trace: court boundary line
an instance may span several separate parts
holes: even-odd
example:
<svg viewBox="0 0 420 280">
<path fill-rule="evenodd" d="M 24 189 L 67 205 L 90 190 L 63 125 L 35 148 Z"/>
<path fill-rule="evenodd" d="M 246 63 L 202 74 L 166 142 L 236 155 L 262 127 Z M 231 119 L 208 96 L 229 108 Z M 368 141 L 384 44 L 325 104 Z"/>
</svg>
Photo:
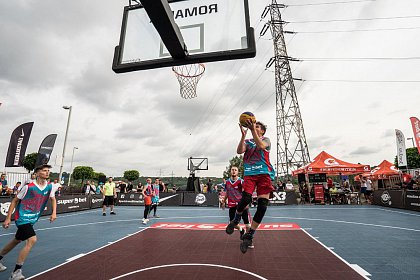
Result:
<svg viewBox="0 0 420 280">
<path fill-rule="evenodd" d="M 107 247 L 123 240 L 131 236 L 139 233 L 149 228 L 150 227 L 146 227 L 134 233 L 123 237 L 117 240 L 110 244 L 107 244 L 95 249 L 88 252 L 83 255 L 85 256 L 95 252 Z M 48 269 L 44 271 L 29 277 L 24 279 L 28 279 L 28 280 L 39 276 L 50 271 L 67 264 L 74 261 L 75 260 L 80 258 L 76 258 L 69 261 L 66 261 L 60 264 Z"/>
<path fill-rule="evenodd" d="M 343 262 L 354 271 L 360 275 L 365 279 L 370 280 L 366 275 L 360 274 L 362 273 L 358 271 L 353 268 L 349 262 L 348 262 L 332 250 L 320 241 L 319 240 L 315 238 L 311 235 L 305 230 L 301 228 L 302 231 L 319 244 L 326 249 L 335 256 Z"/>
<path fill-rule="evenodd" d="M 270 216 L 265 216 L 267 217 L 275 219 L 291 219 L 306 220 L 315 221 L 330 222 L 339 223 L 350 224 L 368 226 L 384 228 L 395 229 L 404 230 L 409 231 L 420 232 L 420 229 L 414 229 L 402 227 L 391 226 L 375 224 L 368 223 L 354 222 L 338 220 L 325 219 L 313 218 L 290 217 L 280 216 L 281 217 Z"/>
<path fill-rule="evenodd" d="M 268 280 L 268 279 L 264 277 L 250 271 L 244 270 L 239 268 L 233 267 L 217 264 L 194 263 L 184 263 L 182 264 L 172 264 L 162 265 L 151 267 L 149 267 L 130 272 L 110 279 L 110 280 L 114 280 L 118 279 L 141 272 L 150 270 L 155 269 L 170 267 L 179 266 L 207 266 L 230 269 L 238 271 L 247 274 L 251 275 L 259 279 L 264 280 Z"/>
</svg>

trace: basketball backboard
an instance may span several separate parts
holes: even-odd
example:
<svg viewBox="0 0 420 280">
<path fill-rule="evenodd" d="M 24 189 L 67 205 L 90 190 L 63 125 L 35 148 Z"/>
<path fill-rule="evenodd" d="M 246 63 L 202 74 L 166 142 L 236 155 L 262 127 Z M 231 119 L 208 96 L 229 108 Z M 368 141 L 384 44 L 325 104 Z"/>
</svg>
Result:
<svg viewBox="0 0 420 280">
<path fill-rule="evenodd" d="M 193 172 L 197 170 L 208 170 L 208 158 L 197 158 L 192 157 L 188 158 L 188 170 Z"/>
<path fill-rule="evenodd" d="M 254 30 L 250 27 L 248 5 L 248 0 L 169 0 L 169 17 L 174 16 L 171 20 L 175 22 L 175 30 L 167 30 L 173 31 L 172 42 L 178 43 L 178 54 L 183 50 L 179 46 L 183 46 L 185 53 L 184 57 L 174 57 L 168 49 L 172 50 L 168 44 L 168 40 L 165 41 L 156 29 L 160 22 L 168 25 L 166 14 L 151 14 L 148 5 L 147 9 L 141 4 L 126 6 L 124 10 L 119 44 L 115 49 L 113 64 L 113 69 L 116 73 L 120 73 L 164 67 L 198 63 L 255 57 L 256 52 Z M 153 0 L 163 2 L 166 0 Z M 177 32 L 180 31 L 181 37 Z"/>
</svg>

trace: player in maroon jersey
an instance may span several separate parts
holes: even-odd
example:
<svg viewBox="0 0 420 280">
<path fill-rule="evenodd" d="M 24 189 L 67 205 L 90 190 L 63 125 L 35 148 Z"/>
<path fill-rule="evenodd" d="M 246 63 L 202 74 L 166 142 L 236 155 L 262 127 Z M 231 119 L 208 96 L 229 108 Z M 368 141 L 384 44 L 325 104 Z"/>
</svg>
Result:
<svg viewBox="0 0 420 280">
<path fill-rule="evenodd" d="M 232 165 L 231 170 L 231 176 L 227 181 L 226 179 L 225 188 L 226 194 L 222 202 L 222 208 L 224 209 L 227 200 L 227 205 L 229 209 L 229 221 L 233 220 L 235 216 L 236 211 L 238 202 L 242 199 L 242 186 L 243 180 L 238 176 L 239 170 L 238 172 L 238 167 Z M 242 214 L 242 218 L 244 222 L 246 229 L 241 228 L 239 224 L 235 226 L 240 232 L 240 237 L 241 241 L 244 233 L 249 231 L 250 225 L 250 215 L 247 207 Z M 252 244 L 248 248 L 254 248 Z"/>
</svg>

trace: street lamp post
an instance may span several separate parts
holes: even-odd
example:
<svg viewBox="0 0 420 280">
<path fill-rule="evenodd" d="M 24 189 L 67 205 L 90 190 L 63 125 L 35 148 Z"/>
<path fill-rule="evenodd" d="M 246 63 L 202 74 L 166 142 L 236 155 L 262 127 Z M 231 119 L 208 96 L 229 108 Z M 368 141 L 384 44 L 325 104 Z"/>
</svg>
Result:
<svg viewBox="0 0 420 280">
<path fill-rule="evenodd" d="M 65 153 L 66 146 L 68 133 L 71 116 L 72 108 L 72 106 L 63 106 L 62 108 L 69 111 L 68 117 L 66 130 L 64 142 L 62 155 L 60 168 L 59 177 L 59 182 L 61 185 L 62 179 L 62 174 L 64 161 Z"/>
<path fill-rule="evenodd" d="M 78 147 L 73 147 L 73 149 L 71 161 L 70 176 L 69 174 L 68 186 L 70 186 L 71 178 L 73 169 L 73 165 L 74 153 L 77 148 L 78 150 Z"/>
<path fill-rule="evenodd" d="M 414 138 L 412 137 L 406 139 L 409 140 L 411 139 L 413 147 L 415 147 L 414 140 Z"/>
</svg>

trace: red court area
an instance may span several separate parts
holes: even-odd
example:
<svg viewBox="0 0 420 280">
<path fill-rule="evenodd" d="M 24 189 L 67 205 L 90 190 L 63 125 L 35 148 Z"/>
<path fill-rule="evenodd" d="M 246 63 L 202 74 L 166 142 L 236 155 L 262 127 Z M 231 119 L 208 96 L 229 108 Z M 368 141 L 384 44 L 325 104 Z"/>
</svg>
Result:
<svg viewBox="0 0 420 280">
<path fill-rule="evenodd" d="M 239 249 L 240 242 L 239 231 L 230 236 L 225 233 L 225 224 L 159 223 L 137 233 L 38 275 L 32 279 L 154 279 L 218 279 L 222 280 L 247 279 L 350 279 L 366 279 L 355 271 L 346 263 L 310 236 L 297 225 L 292 223 L 262 224 L 256 234 L 254 240 L 255 249 L 249 249 L 245 255 Z"/>
</svg>

